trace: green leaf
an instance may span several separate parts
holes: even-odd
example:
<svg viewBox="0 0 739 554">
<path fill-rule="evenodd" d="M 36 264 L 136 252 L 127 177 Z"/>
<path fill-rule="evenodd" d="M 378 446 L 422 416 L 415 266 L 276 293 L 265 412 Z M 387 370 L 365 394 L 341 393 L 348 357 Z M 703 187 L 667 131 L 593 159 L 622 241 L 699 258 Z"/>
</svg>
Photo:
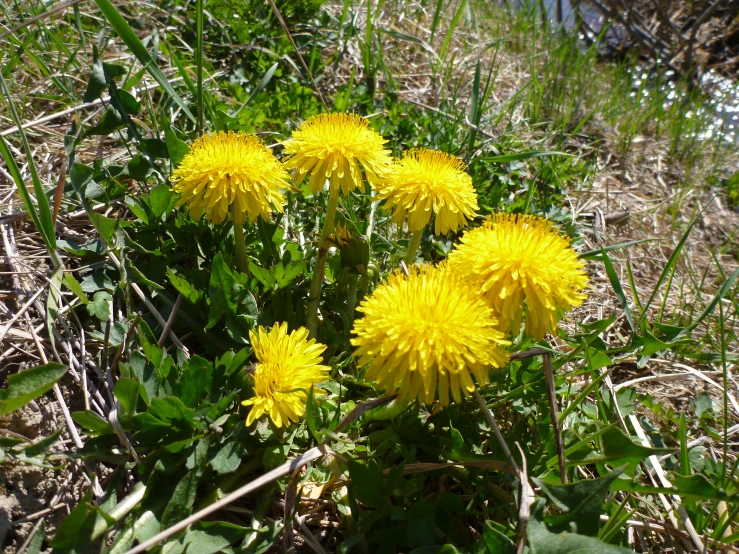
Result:
<svg viewBox="0 0 739 554">
<path fill-rule="evenodd" d="M 54 553 L 76 553 L 83 554 L 91 539 L 97 514 L 90 506 L 92 495 L 92 487 L 89 488 L 76 506 L 60 525 L 56 534 L 50 544 L 54 549 Z"/>
<path fill-rule="evenodd" d="M 97 318 L 102 322 L 107 322 L 110 318 L 110 311 L 108 302 L 112 300 L 112 296 L 106 291 L 99 291 L 94 294 L 93 301 L 87 304 L 86 308 L 89 314 Z"/>
<path fill-rule="evenodd" d="M 225 443 L 211 458 L 209 462 L 214 471 L 219 474 L 233 473 L 238 468 L 242 460 L 247 453 L 239 441 L 234 440 Z"/>
<path fill-rule="evenodd" d="M 109 422 L 95 412 L 90 410 L 75 412 L 71 413 L 73 421 L 87 430 L 90 434 L 99 434 L 112 433 L 113 429 Z"/>
<path fill-rule="evenodd" d="M 589 445 L 593 437 L 587 438 L 566 450 L 568 465 L 583 465 L 608 462 L 614 465 L 628 464 L 630 467 L 638 463 L 643 459 L 652 455 L 661 455 L 671 453 L 672 449 L 646 447 L 640 444 L 635 443 L 615 426 L 608 426 L 600 437 L 600 447 L 596 450 L 592 450 Z M 556 456 L 547 461 L 547 467 L 553 467 L 557 461 Z"/>
<path fill-rule="evenodd" d="M 460 432 L 454 428 L 450 428 L 451 444 L 451 450 L 445 452 L 445 455 L 450 459 L 457 461 L 469 462 L 470 461 L 493 461 L 495 460 L 494 456 L 478 454 L 472 451 L 472 450 L 466 442 Z"/>
<path fill-rule="evenodd" d="M 226 522 L 198 522 L 192 526 L 181 539 L 166 544 L 162 551 L 168 554 L 215 554 L 219 552 L 229 552 L 228 547 L 242 541 L 248 535 L 254 533 L 254 529 L 242 527 Z M 253 550 L 254 542 L 249 545 L 248 552 L 258 552 Z"/>
<path fill-rule="evenodd" d="M 16 457 L 21 461 L 31 464 L 47 467 L 45 464 L 48 451 L 58 440 L 65 427 L 64 425 L 60 425 L 52 434 L 39 440 L 32 444 L 27 446 L 21 450 L 16 452 Z"/>
<path fill-rule="evenodd" d="M 194 453 L 193 467 L 182 479 L 178 484 L 162 515 L 161 523 L 164 528 L 169 527 L 180 521 L 191 514 L 196 495 L 197 487 L 204 470 L 209 445 L 208 438 L 198 440 Z"/>
<path fill-rule="evenodd" d="M 150 191 L 151 208 L 156 218 L 159 218 L 166 214 L 168 214 L 172 207 L 173 203 L 173 194 L 167 185 L 161 184 Z"/>
<path fill-rule="evenodd" d="M 67 371 L 67 366 L 52 362 L 12 375 L 8 376 L 8 388 L 0 390 L 0 416 L 7 414 L 21 407 L 44 394 L 54 386 Z"/>
<path fill-rule="evenodd" d="M 182 160 L 189 151 L 189 146 L 183 141 L 178 138 L 174 132 L 169 127 L 165 127 L 165 137 L 170 159 L 172 164 L 172 168 L 176 168 L 180 164 Z"/>
<path fill-rule="evenodd" d="M 196 303 L 201 297 L 203 293 L 186 280 L 183 276 L 177 274 L 171 267 L 167 267 L 167 274 L 172 284 L 178 292 L 184 296 L 188 300 L 193 303 Z"/>
<path fill-rule="evenodd" d="M 482 537 L 488 554 L 513 554 L 515 551 L 515 545 L 512 540 L 497 529 L 493 525 L 490 521 L 486 521 L 483 530 Z"/>
<path fill-rule="evenodd" d="M 713 400 L 708 392 L 702 392 L 695 396 L 693 403 L 693 407 L 696 418 L 700 419 L 707 414 L 712 417 L 714 411 Z"/>
<path fill-rule="evenodd" d="M 214 258 L 211 273 L 209 287 L 210 308 L 209 315 L 209 320 L 205 330 L 212 328 L 226 313 L 236 314 L 236 304 L 232 298 L 232 290 L 234 283 L 234 278 L 230 269 L 224 263 L 220 251 Z"/>
<path fill-rule="evenodd" d="M 27 547 L 25 554 L 40 554 L 43 543 L 45 538 L 46 532 L 46 527 L 45 522 L 42 522 L 40 527 L 36 530 Z"/>
<path fill-rule="evenodd" d="M 604 543 L 596 538 L 567 532 L 550 532 L 543 520 L 543 512 L 545 504 L 544 499 L 540 499 L 534 505 L 527 528 L 528 542 L 531 554 L 634 554 L 631 550 Z"/>
<path fill-rule="evenodd" d="M 184 112 L 194 124 L 197 121 L 183 100 L 176 92 L 160 69 L 159 69 L 151 55 L 133 30 L 109 0 L 94 0 L 99 8 L 118 35 L 125 43 L 139 61 L 162 87 L 165 91 Z"/>
<path fill-rule="evenodd" d="M 111 219 L 93 211 L 90 215 L 91 220 L 98 231 L 107 244 L 111 245 L 115 231 L 118 224 L 117 220 Z"/>
<path fill-rule="evenodd" d="M 119 378 L 116 382 L 114 388 L 114 395 L 124 409 L 126 415 L 131 416 L 135 415 L 139 391 L 139 384 L 136 380 L 128 378 Z"/>
<path fill-rule="evenodd" d="M 90 302 L 81 285 L 77 279 L 70 273 L 65 273 L 63 281 L 67 288 L 77 296 L 82 303 L 86 305 Z"/>
<path fill-rule="evenodd" d="M 540 479 L 532 478 L 533 482 L 540 487 L 544 495 L 566 514 L 566 521 L 572 521 L 575 525 L 574 531 L 581 535 L 596 536 L 599 529 L 603 503 L 612 482 L 624 472 L 626 465 L 611 471 L 608 475 L 595 479 L 590 479 L 568 484 L 550 484 Z"/>
<path fill-rule="evenodd" d="M 309 430 L 316 443 L 321 443 L 321 437 L 319 433 L 319 426 L 320 410 L 315 399 L 314 391 L 314 387 L 311 386 L 308 395 L 306 405 L 306 419 Z"/>
<path fill-rule="evenodd" d="M 180 380 L 179 387 L 178 396 L 187 407 L 195 407 L 202 397 L 207 383 L 208 375 L 212 370 L 212 364 L 203 358 L 196 355 L 190 359 L 186 369 L 182 373 Z"/>
<path fill-rule="evenodd" d="M 354 494 L 357 500 L 370 507 L 377 508 L 381 508 L 385 504 L 387 500 L 383 493 L 383 473 L 381 468 L 377 463 L 373 462 L 365 464 L 353 460 L 349 462 L 349 474 L 351 481 L 351 490 Z"/>
</svg>

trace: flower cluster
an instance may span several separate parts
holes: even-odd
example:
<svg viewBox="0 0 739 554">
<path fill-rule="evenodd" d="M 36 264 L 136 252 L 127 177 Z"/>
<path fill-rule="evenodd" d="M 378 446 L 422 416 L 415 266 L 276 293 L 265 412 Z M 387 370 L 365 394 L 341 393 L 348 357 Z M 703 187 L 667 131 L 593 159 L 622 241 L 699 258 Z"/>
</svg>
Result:
<svg viewBox="0 0 739 554">
<path fill-rule="evenodd" d="M 282 211 L 289 179 L 298 187 L 308 177 L 308 187 L 315 196 L 328 184 L 328 200 L 306 310 L 306 326 L 289 333 L 285 322 L 249 333 L 258 363 L 254 375 L 254 395 L 242 403 L 251 407 L 246 422 L 247 426 L 266 413 L 277 428 L 298 421 L 305 414 L 308 389 L 326 380 L 330 367 L 321 364 L 325 346 L 315 341 L 321 285 L 329 246 L 336 246 L 342 254 L 342 264 L 357 275 L 364 274 L 370 258 L 369 238 L 351 236 L 345 226 L 334 227 L 339 195 L 363 189 L 365 179 L 396 222 L 412 233 L 404 272 L 396 270 L 359 304 L 351 341 L 358 367 L 381 389 L 403 398 L 444 405 L 461 399 L 488 382 L 488 370 L 505 366 L 509 355 L 506 349 L 522 330 L 537 341 L 554 330 L 565 312 L 583 302 L 587 283 L 583 265 L 567 239 L 545 219 L 528 215 L 494 214 L 481 225 L 465 232 L 447 260 L 436 266 L 412 266 L 424 230 L 434 218 L 434 235 L 447 234 L 468 226 L 478 213 L 477 192 L 463 162 L 450 154 L 421 148 L 408 151 L 394 162 L 382 136 L 370 128 L 368 119 L 349 114 L 322 114 L 304 121 L 283 144 L 285 156 L 281 163 L 257 137 L 241 133 L 217 133 L 197 139 L 172 176 L 173 190 L 181 194 L 180 204 L 188 203 L 192 217 L 200 217 L 203 212 L 216 224 L 232 213 L 238 265 L 247 268 L 242 226 L 248 219 L 269 218 L 271 210 Z M 347 306 L 353 317 L 354 299 Z"/>
</svg>

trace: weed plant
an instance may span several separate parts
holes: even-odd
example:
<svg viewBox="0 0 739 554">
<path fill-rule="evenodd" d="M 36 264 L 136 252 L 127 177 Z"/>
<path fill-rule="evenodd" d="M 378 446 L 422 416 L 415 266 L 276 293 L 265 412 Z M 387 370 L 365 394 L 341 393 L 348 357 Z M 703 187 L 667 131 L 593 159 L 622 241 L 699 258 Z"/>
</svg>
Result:
<svg viewBox="0 0 739 554">
<path fill-rule="evenodd" d="M 188 5 L 169 1 L 151 7 L 96 1 L 99 12 L 68 11 L 53 26 L 42 4 L 4 6 L 6 21 L 39 20 L 4 32 L 3 68 L 4 119 L 19 130 L 0 140 L 2 156 L 44 253 L 48 291 L 39 313 L 45 328 L 37 343 L 42 364 L 9 376 L 0 394 L 0 416 L 12 413 L 67 381 L 78 390 L 74 408 L 56 432 L 32 443 L 12 432 L 0 435 L 0 462 L 74 468 L 94 482 L 49 538 L 40 523 L 27 538 L 25 552 L 75 552 L 252 553 L 285 550 L 325 552 L 623 552 L 639 543 L 643 549 L 718 550 L 739 541 L 736 460 L 730 444 L 737 407 L 729 387 L 731 364 L 736 364 L 737 271 L 723 271 L 708 299 L 672 314 L 667 303 L 685 246 L 701 215 L 686 223 L 648 295 L 638 295 L 630 265 L 622 276 L 613 264 L 633 244 L 616 244 L 587 251 L 565 194 L 593 176 L 594 160 L 573 153 L 572 138 L 587 134 L 589 147 L 602 145 L 601 123 L 618 129 L 618 155 L 634 156 L 637 135 L 665 136 L 673 162 L 692 166 L 716 145 L 699 140 L 701 99 L 695 94 L 666 106 L 662 92 L 634 86 L 635 60 L 603 65 L 598 51 L 541 24 L 534 10 L 523 10 L 504 22 L 486 6 L 370 2 L 330 8 L 314 1 L 286 0 L 275 5 L 215 0 Z M 541 306 L 495 308 L 511 325 L 500 331 L 485 367 L 467 358 L 477 383 L 465 397 L 442 401 L 442 389 L 404 394 L 355 355 L 373 320 L 388 315 L 366 303 L 393 284 L 439 274 L 447 261 L 485 235 L 486 224 L 548 219 L 564 253 L 540 266 L 552 283 L 568 272 L 552 270 L 565 258 L 606 276 L 618 309 L 599 318 L 574 316 L 557 327 L 528 326 Z M 333 183 L 282 179 L 281 200 L 262 201 L 267 217 L 214 217 L 184 208 L 172 179 L 199 137 L 231 132 L 254 133 L 265 143 L 263 155 L 290 160 L 290 142 L 308 119 L 327 112 L 366 115 L 367 132 L 383 138 L 388 160 L 415 148 L 437 150 L 459 159 L 458 177 L 477 197 L 472 219 L 435 234 L 436 217 L 417 229 L 392 216 L 391 199 L 363 162 L 363 187 L 332 194 Z M 685 414 L 628 384 L 614 387 L 615 369 L 686 357 L 713 365 L 717 395 L 697 394 Z M 49 102 L 59 111 L 100 100 L 100 113 L 70 120 L 62 139 L 68 170 L 55 191 L 43 178 L 27 123 Z M 391 41 L 427 61 L 437 101 L 432 108 L 402 96 L 397 61 L 388 55 Z M 278 392 L 298 402 L 278 414 L 258 401 L 266 369 L 282 344 L 268 332 L 293 336 L 284 352 L 302 355 Z M 529 79 L 504 102 L 493 102 L 499 53 L 527 54 Z M 483 276 L 471 281 L 432 281 L 439 304 L 482 306 Z M 477 60 L 468 83 L 455 74 L 459 38 L 478 39 Z M 344 55 L 355 46 L 364 67 L 351 69 L 347 82 L 334 82 Z M 90 221 L 84 232 L 60 231 L 60 221 L 77 211 Z M 401 18 L 430 27 L 422 38 L 407 33 Z M 472 317 L 438 339 L 445 349 L 450 346 Z M 71 450 L 58 448 L 64 432 L 80 440 Z M 694 288 L 705 291 L 706 276 L 688 272 Z M 580 301 L 559 301 L 557 320 Z M 281 12 L 292 35 L 288 39 L 275 14 Z M 481 32 L 494 32 L 494 43 L 481 45 Z M 262 171 L 244 177 L 250 184 L 266 177 Z"/>
</svg>

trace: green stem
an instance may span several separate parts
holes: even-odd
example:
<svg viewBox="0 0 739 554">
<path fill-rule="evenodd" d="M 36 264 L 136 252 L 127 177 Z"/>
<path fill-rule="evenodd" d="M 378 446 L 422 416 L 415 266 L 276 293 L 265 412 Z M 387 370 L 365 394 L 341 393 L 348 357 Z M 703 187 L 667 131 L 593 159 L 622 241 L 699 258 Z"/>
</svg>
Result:
<svg viewBox="0 0 739 554">
<path fill-rule="evenodd" d="M 419 246 L 423 231 L 423 229 L 413 232 L 408 248 L 405 258 L 405 264 L 409 267 L 414 263 L 417 251 Z"/>
<path fill-rule="evenodd" d="M 243 273 L 249 274 L 248 263 L 248 258 L 246 250 L 245 240 L 243 224 L 238 224 L 234 218 L 234 237 L 236 260 L 236 268 Z"/>
<path fill-rule="evenodd" d="M 338 203 L 339 186 L 330 188 L 326 217 L 319 241 L 319 250 L 308 299 L 308 303 L 306 317 L 306 324 L 311 338 L 315 338 L 317 333 L 318 313 L 321 289 L 329 247 L 328 242 L 329 235 L 334 231 L 335 219 Z"/>
<path fill-rule="evenodd" d="M 351 321 L 353 322 L 357 296 L 358 283 L 359 279 L 359 275 L 355 273 L 349 273 L 349 280 L 347 302 L 347 306 L 350 316 Z"/>
</svg>

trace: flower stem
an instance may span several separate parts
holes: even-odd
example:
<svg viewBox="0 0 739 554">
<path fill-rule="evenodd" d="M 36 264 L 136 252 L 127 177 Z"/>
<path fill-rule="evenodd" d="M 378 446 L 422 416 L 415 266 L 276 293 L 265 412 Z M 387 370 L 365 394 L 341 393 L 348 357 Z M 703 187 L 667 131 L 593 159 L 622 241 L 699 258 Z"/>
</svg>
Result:
<svg viewBox="0 0 739 554">
<path fill-rule="evenodd" d="M 306 317 L 306 324 L 311 338 L 315 338 L 317 333 L 318 313 L 321 289 L 329 247 L 328 242 L 329 235 L 333 232 L 335 224 L 335 219 L 338 203 L 339 186 L 329 188 L 329 196 L 326 217 L 319 241 L 318 255 L 311 285 L 308 301 Z"/>
<path fill-rule="evenodd" d="M 238 270 L 249 275 L 248 262 L 248 258 L 246 250 L 244 231 L 243 227 L 243 223 L 238 223 L 234 216 L 234 239 L 236 260 L 236 266 Z"/>
<path fill-rule="evenodd" d="M 421 230 L 414 231 L 411 238 L 405 258 L 405 264 L 410 267 L 414 263 L 417 250 L 423 233 L 423 229 L 419 229 Z"/>
<path fill-rule="evenodd" d="M 355 273 L 350 273 L 348 279 L 349 279 L 347 301 L 347 306 L 350 318 L 353 323 L 354 320 L 354 314 L 356 305 L 358 284 L 359 279 L 359 275 Z"/>
</svg>

